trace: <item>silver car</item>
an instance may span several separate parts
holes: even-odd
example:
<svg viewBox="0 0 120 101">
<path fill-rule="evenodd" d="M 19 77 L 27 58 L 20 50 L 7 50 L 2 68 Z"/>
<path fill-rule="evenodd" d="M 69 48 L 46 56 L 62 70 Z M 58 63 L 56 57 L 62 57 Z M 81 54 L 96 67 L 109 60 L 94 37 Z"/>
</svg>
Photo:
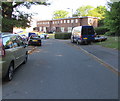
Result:
<svg viewBox="0 0 120 101">
<path fill-rule="evenodd" d="M 2 78 L 7 78 L 5 79 L 9 81 L 12 80 L 14 72 L 14 71 L 19 65 L 23 63 L 25 64 L 27 62 L 28 56 L 27 45 L 23 42 L 22 38 L 18 35 L 10 33 L 4 34 L 6 33 L 0 33 L 0 70 L 1 70 L 0 72 L 2 76 Z"/>
</svg>

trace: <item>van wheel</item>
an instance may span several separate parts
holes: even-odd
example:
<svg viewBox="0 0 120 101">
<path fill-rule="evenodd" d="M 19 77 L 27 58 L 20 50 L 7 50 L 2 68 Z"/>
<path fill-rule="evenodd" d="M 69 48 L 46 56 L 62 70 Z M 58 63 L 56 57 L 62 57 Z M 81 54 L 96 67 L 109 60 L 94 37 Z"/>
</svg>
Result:
<svg viewBox="0 0 120 101">
<path fill-rule="evenodd" d="M 7 73 L 6 78 L 7 81 L 11 81 L 13 79 L 14 71 L 14 66 L 13 62 L 11 62 Z"/>
<path fill-rule="evenodd" d="M 73 37 L 71 40 L 72 43 L 74 43 Z"/>
<path fill-rule="evenodd" d="M 78 40 L 77 41 L 77 45 L 79 45 L 80 44 Z"/>
<path fill-rule="evenodd" d="M 23 64 L 26 64 L 28 59 L 28 54 L 26 54 L 25 59 L 23 62 Z"/>
</svg>

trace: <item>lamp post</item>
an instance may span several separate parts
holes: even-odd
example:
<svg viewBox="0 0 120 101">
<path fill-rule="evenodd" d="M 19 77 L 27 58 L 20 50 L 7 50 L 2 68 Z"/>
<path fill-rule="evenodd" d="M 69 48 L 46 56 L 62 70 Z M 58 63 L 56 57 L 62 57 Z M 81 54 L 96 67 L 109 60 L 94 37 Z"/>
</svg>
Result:
<svg viewBox="0 0 120 101">
<path fill-rule="evenodd" d="M 68 8 L 66 9 L 70 9 L 72 14 L 71 17 L 73 17 L 73 9 L 72 8 Z"/>
</svg>

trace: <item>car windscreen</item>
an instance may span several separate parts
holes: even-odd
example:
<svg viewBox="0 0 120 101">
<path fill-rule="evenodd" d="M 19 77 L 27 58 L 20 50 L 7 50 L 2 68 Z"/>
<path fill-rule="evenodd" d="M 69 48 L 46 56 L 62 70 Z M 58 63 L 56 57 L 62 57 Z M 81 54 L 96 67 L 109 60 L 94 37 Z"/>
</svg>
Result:
<svg viewBox="0 0 120 101">
<path fill-rule="evenodd" d="M 95 34 L 94 29 L 92 26 L 85 26 L 87 27 L 82 27 L 82 35 L 94 35 Z"/>
</svg>

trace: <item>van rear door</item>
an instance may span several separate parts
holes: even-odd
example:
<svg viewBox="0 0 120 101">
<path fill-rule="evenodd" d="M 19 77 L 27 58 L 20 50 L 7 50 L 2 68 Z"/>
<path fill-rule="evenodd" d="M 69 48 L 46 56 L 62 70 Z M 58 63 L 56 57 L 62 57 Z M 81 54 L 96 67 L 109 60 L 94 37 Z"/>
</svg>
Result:
<svg viewBox="0 0 120 101">
<path fill-rule="evenodd" d="M 94 36 L 95 34 L 93 26 L 83 26 L 82 29 L 82 39 L 85 40 L 90 40 L 88 41 L 94 40 Z"/>
</svg>

